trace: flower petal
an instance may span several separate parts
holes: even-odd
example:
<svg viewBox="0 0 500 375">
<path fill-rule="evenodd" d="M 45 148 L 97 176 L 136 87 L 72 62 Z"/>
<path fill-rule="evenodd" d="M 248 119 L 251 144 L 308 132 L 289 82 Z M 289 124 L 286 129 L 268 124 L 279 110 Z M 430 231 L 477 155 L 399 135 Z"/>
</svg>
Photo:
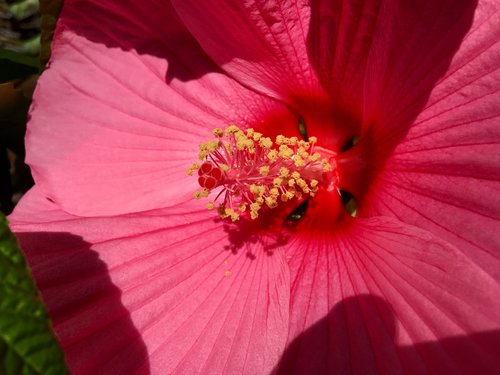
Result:
<svg viewBox="0 0 500 375">
<path fill-rule="evenodd" d="M 389 218 L 377 217 L 369 219 L 357 219 L 351 225 L 339 229 L 335 237 L 320 236 L 321 228 L 305 228 L 309 238 L 298 239 L 290 248 L 290 260 L 292 288 L 291 292 L 290 343 L 281 362 L 280 370 L 282 374 L 401 373 L 490 373 L 499 368 L 500 361 L 496 352 L 500 344 L 500 290 L 496 281 L 452 246 L 424 231 Z"/>
<path fill-rule="evenodd" d="M 499 279 L 500 259 L 500 237 L 497 232 L 500 225 L 500 129 L 498 125 L 500 114 L 500 102 L 497 97 L 500 84 L 500 43 L 497 36 L 500 31 L 500 11 L 486 13 L 487 7 L 479 15 L 481 22 L 472 29 L 446 75 L 435 88 L 424 111 L 420 114 L 404 140 L 395 150 L 365 203 L 366 215 L 385 215 L 394 216 L 405 222 L 424 228 L 453 244 L 470 258 Z"/>
<path fill-rule="evenodd" d="M 389 21 L 380 19 L 380 10 L 382 2 L 378 0 L 356 1 L 320 1 L 312 0 L 311 5 L 311 18 L 307 42 L 309 57 L 323 87 L 333 96 L 332 103 L 339 110 L 344 112 L 344 116 L 353 116 L 357 121 L 363 112 L 363 94 L 366 66 L 369 62 L 367 59 L 374 42 L 374 31 L 383 26 Z M 394 14 L 390 17 L 400 17 L 400 14 Z M 338 121 L 343 119 L 339 116 Z"/>
<path fill-rule="evenodd" d="M 466 49 L 474 43 L 476 28 L 482 27 L 490 13 L 498 8 L 497 2 L 489 1 L 467 1 L 458 3 L 452 0 L 438 1 L 427 0 L 412 3 L 404 2 L 383 2 L 379 9 L 378 20 L 369 54 L 367 58 L 366 73 L 364 84 L 364 127 L 375 140 L 372 141 L 386 158 L 405 134 L 428 100 L 437 82 L 441 81 L 456 60 L 460 59 Z M 483 43 L 489 43 L 496 38 L 497 33 L 490 31 L 483 39 Z"/>
<path fill-rule="evenodd" d="M 227 0 L 172 0 L 179 15 L 207 53 L 226 71 L 244 85 L 289 103 L 298 90 L 302 92 L 315 91 L 319 88 L 315 72 L 309 62 L 306 43 L 310 19 L 309 1 L 256 1 L 236 2 Z"/>
<path fill-rule="evenodd" d="M 288 323 L 289 285 L 287 264 L 278 249 L 270 256 L 258 242 L 239 249 L 230 240 L 226 228 L 206 210 L 197 211 L 188 205 L 113 218 L 80 218 L 65 213 L 43 197 L 35 188 L 23 199 L 10 219 L 12 228 L 22 245 L 53 322 L 55 331 L 66 354 L 71 372 L 77 374 L 102 373 L 240 373 L 259 374 L 266 373 L 276 364 L 286 342 Z"/>
<path fill-rule="evenodd" d="M 63 8 L 53 46 L 53 55 L 50 67 L 42 76 L 35 94 L 27 136 L 27 161 L 31 165 L 35 179 L 44 193 L 71 213 L 87 216 L 112 215 L 169 206 L 190 199 L 197 182 L 184 172 L 197 158 L 198 144 L 211 137 L 211 129 L 231 124 L 254 125 L 265 121 L 266 113 L 289 112 L 283 106 L 249 91 L 220 72 L 218 67 L 207 57 L 179 20 L 167 2 L 97 1 L 68 1 Z"/>
</svg>

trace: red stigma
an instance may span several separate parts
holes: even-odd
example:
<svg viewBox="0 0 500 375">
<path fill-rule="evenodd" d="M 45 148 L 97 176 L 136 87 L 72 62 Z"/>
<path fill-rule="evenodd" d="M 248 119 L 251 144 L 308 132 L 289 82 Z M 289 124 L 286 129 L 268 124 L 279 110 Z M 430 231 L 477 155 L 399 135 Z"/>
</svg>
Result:
<svg viewBox="0 0 500 375">
<path fill-rule="evenodd" d="M 205 189 L 210 190 L 220 185 L 222 178 L 222 171 L 216 166 L 210 162 L 204 162 L 198 170 L 199 177 L 198 180 L 200 186 Z"/>
</svg>

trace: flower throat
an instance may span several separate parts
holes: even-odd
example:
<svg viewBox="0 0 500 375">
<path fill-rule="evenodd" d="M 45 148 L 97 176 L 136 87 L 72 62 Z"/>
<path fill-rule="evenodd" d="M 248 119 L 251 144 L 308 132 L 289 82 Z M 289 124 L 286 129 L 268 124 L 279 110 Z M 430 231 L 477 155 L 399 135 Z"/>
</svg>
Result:
<svg viewBox="0 0 500 375">
<path fill-rule="evenodd" d="M 243 130 L 232 124 L 225 129 L 215 128 L 213 133 L 216 138 L 201 144 L 199 154 L 200 163 L 194 163 L 187 171 L 188 175 L 193 175 L 197 171 L 199 185 L 202 189 L 194 193 L 196 199 L 208 197 L 214 190 L 218 190 L 216 197 L 207 203 L 207 209 L 216 209 L 220 216 L 235 221 L 246 215 L 255 220 L 263 208 L 272 209 L 283 203 L 295 200 L 300 201 L 308 197 L 314 197 L 321 187 L 332 190 L 337 186 L 337 177 L 334 154 L 316 145 L 317 137 L 309 137 L 308 141 L 300 140 L 296 137 L 286 137 L 279 134 L 274 141 L 251 128 Z M 328 153 L 328 159 L 323 156 Z"/>
</svg>

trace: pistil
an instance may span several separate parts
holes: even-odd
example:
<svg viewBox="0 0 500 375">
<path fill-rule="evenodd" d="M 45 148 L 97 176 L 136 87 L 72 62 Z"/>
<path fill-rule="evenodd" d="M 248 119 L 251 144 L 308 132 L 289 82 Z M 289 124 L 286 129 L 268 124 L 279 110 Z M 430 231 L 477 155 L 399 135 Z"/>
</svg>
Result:
<svg viewBox="0 0 500 375">
<path fill-rule="evenodd" d="M 337 185 L 337 177 L 334 153 L 318 147 L 316 137 L 310 137 L 308 141 L 300 140 L 296 137 L 286 137 L 280 134 L 273 140 L 251 128 L 243 130 L 233 124 L 225 129 L 215 128 L 213 133 L 216 138 L 199 145 L 199 155 L 200 163 L 195 163 L 186 171 L 190 176 L 197 172 L 200 189 L 193 194 L 196 199 L 209 197 L 212 193 L 216 194 L 214 199 L 207 203 L 207 209 L 216 209 L 220 216 L 235 221 L 246 215 L 255 220 L 263 209 L 273 209 L 284 203 L 294 200 L 302 200 L 306 197 L 314 197 L 320 188 L 324 187 L 328 190 Z"/>
</svg>

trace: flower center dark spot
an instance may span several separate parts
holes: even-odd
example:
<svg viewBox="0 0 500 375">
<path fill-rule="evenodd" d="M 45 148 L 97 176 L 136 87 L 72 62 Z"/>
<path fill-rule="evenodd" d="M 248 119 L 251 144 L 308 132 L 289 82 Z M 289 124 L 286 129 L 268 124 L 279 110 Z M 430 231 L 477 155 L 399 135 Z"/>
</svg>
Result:
<svg viewBox="0 0 500 375">
<path fill-rule="evenodd" d="M 352 148 L 353 147 L 358 143 L 360 137 L 358 136 L 360 135 L 356 135 L 352 137 L 348 139 L 348 140 L 341 149 L 341 152 L 345 152 Z"/>
</svg>

